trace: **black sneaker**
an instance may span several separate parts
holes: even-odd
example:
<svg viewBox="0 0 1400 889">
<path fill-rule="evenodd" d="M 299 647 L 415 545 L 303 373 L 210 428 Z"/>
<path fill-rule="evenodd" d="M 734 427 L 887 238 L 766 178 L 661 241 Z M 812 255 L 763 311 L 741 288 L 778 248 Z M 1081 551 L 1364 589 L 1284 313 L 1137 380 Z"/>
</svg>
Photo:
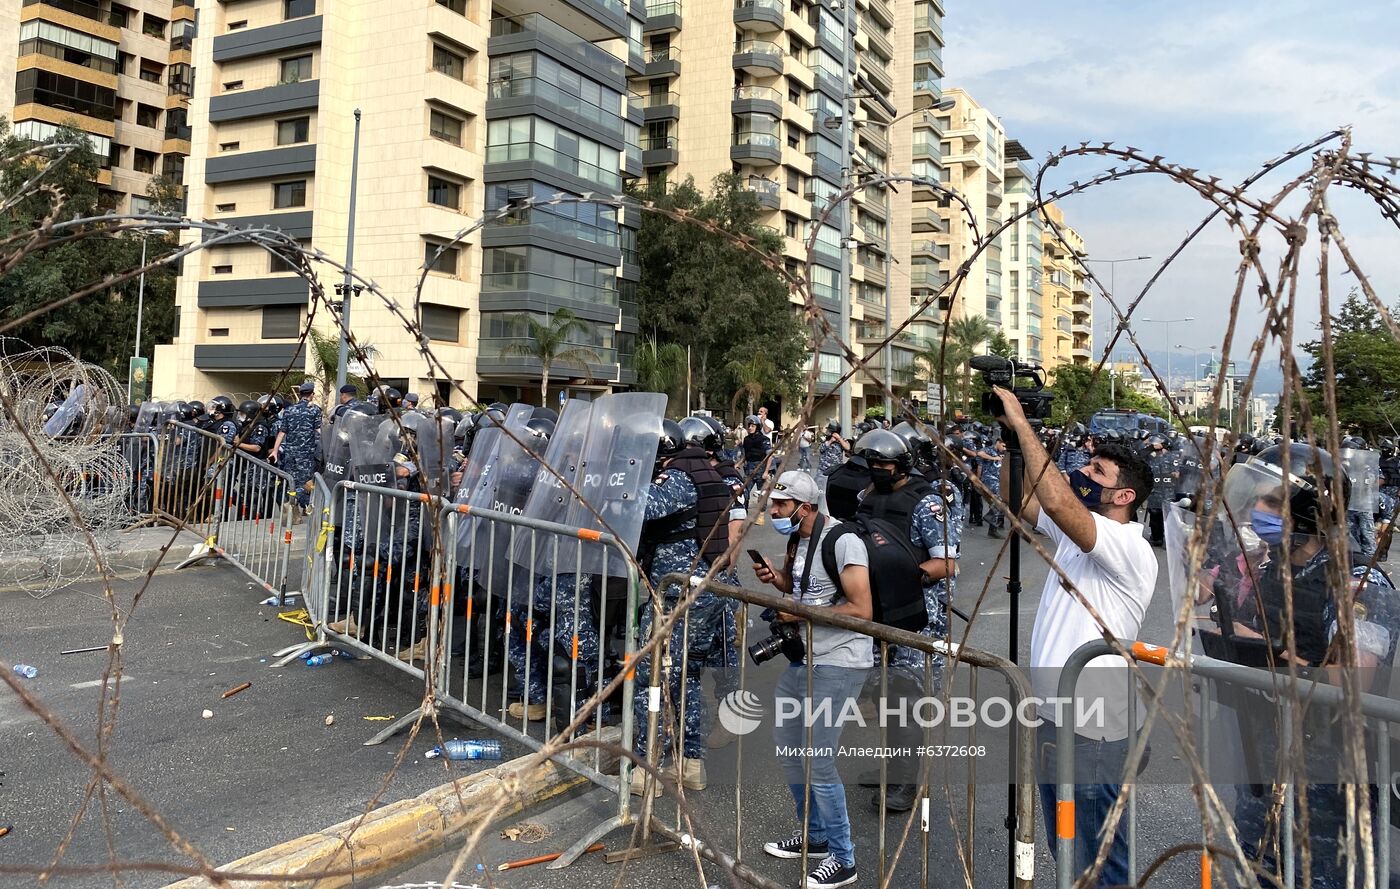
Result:
<svg viewBox="0 0 1400 889">
<path fill-rule="evenodd" d="M 797 859 L 802 857 L 802 831 L 796 831 L 788 838 L 780 841 L 765 843 L 763 849 L 765 853 L 777 858 L 786 859 Z M 806 853 L 810 856 L 826 856 L 828 851 L 827 842 L 815 843 L 809 841 Z"/>
<path fill-rule="evenodd" d="M 806 877 L 803 884 L 803 889 L 832 889 L 854 883 L 857 879 L 857 873 L 854 867 L 842 864 L 833 857 L 829 856 L 820 862 Z"/>
</svg>

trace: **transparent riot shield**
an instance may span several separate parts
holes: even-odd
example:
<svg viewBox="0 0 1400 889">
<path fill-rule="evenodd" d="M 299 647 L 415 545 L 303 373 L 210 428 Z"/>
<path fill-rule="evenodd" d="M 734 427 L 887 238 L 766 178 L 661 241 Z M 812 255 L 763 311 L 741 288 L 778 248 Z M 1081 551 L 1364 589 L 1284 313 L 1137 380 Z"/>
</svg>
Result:
<svg viewBox="0 0 1400 889">
<path fill-rule="evenodd" d="M 63 403 L 44 425 L 44 432 L 50 436 L 58 436 L 71 434 L 75 427 L 79 426 L 83 409 L 83 405 L 86 395 L 86 387 L 82 384 L 78 384 L 70 393 Z"/>
<path fill-rule="evenodd" d="M 366 415 L 353 411 L 347 411 L 339 422 L 323 424 L 321 435 L 321 450 L 324 464 L 323 475 L 327 483 L 333 487 L 336 483 L 349 477 L 351 460 L 350 447 L 350 429 L 353 417 L 362 417 Z"/>
<path fill-rule="evenodd" d="M 146 401 L 140 405 L 133 431 L 141 432 L 158 431 L 157 423 L 161 410 L 160 404 L 152 401 Z"/>
<path fill-rule="evenodd" d="M 485 505 L 475 498 L 479 488 L 490 484 L 490 472 L 502 439 L 501 428 L 483 421 L 478 425 L 467 461 L 463 469 L 462 479 L 454 498 L 455 502 Z M 504 425 L 513 430 L 521 430 L 532 414 L 534 409 L 529 405 L 516 403 L 508 409 Z"/>
<path fill-rule="evenodd" d="M 340 421 L 346 428 L 350 454 L 350 479 L 360 484 L 378 487 L 393 487 L 392 460 L 393 456 L 388 439 L 381 440 L 378 434 L 383 417 L 347 412 Z"/>
<path fill-rule="evenodd" d="M 663 394 L 635 392 L 604 395 L 594 402 L 584 456 L 579 472 L 582 483 L 579 487 L 586 502 L 572 502 L 566 524 L 583 529 L 605 531 L 614 535 L 632 552 L 637 547 L 645 514 L 647 489 L 651 482 L 667 399 Z M 626 569 L 612 548 L 585 547 L 583 554 L 583 572 L 618 577 L 626 576 Z"/>
<path fill-rule="evenodd" d="M 1350 482 L 1350 498 L 1348 502 L 1348 510 L 1370 514 L 1376 512 L 1380 490 L 1380 451 L 1365 449 L 1342 449 L 1340 453 L 1342 466 Z"/>
<path fill-rule="evenodd" d="M 576 499 L 560 476 L 576 489 L 580 486 L 579 475 L 594 404 L 572 398 L 565 405 L 545 454 L 543 464 L 538 467 L 523 514 L 531 518 L 563 525 L 568 521 L 571 506 Z M 534 565 L 537 572 L 543 574 L 553 573 L 557 564 L 560 571 L 572 571 L 578 564 L 577 556 L 580 540 L 555 537 L 545 553 L 532 553 L 523 541 L 517 543 L 512 555 L 517 564 Z"/>
</svg>

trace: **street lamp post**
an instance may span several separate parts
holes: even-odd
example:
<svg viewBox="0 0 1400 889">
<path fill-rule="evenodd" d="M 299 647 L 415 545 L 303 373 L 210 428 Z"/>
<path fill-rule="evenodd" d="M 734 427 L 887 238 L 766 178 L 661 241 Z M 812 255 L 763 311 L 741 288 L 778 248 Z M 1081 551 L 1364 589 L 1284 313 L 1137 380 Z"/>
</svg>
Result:
<svg viewBox="0 0 1400 889">
<path fill-rule="evenodd" d="M 145 269 L 147 261 L 147 253 L 148 239 L 149 235 L 167 236 L 171 234 L 168 230 L 156 228 L 147 230 L 142 233 L 142 241 L 140 265 L 142 269 L 139 276 L 138 289 L 138 307 L 133 358 L 138 360 L 141 356 L 141 344 L 144 303 Z M 132 378 L 129 370 L 127 388 L 127 399 L 130 403 L 132 392 Z"/>
<path fill-rule="evenodd" d="M 1110 281 L 1109 296 L 1116 295 L 1116 265 L 1122 263 L 1150 260 L 1152 257 L 1145 255 L 1141 256 L 1110 259 L 1095 259 L 1080 255 L 1081 262 L 1093 262 L 1106 264 L 1110 265 Z M 1110 322 L 1108 332 L 1105 337 L 1106 341 L 1111 340 L 1112 325 Z"/>
<path fill-rule="evenodd" d="M 346 266 L 343 283 L 337 288 L 341 296 L 340 328 L 336 382 L 337 391 L 346 384 L 348 362 L 348 335 L 352 295 L 362 287 L 352 284 L 351 271 L 353 267 L 360 134 L 361 124 L 361 112 L 358 108 L 354 110 L 355 122 L 349 197 Z"/>
<path fill-rule="evenodd" d="M 1170 324 L 1189 322 L 1196 320 L 1190 315 L 1182 318 L 1168 319 L 1159 319 L 1143 318 L 1139 320 L 1144 323 L 1163 323 L 1165 328 L 1167 349 L 1167 367 L 1166 386 L 1169 400 L 1172 383 L 1171 362 L 1172 351 L 1170 341 Z"/>
</svg>

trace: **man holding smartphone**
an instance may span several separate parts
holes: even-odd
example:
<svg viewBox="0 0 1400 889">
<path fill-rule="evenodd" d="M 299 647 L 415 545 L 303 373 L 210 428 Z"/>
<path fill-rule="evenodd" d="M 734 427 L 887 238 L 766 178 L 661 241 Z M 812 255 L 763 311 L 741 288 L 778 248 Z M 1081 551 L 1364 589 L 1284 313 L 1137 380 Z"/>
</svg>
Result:
<svg viewBox="0 0 1400 889">
<path fill-rule="evenodd" d="M 845 534 L 837 540 L 835 550 L 840 585 L 827 573 L 821 556 L 823 539 L 837 523 L 818 511 L 819 492 L 815 480 L 805 471 L 786 471 L 780 476 L 770 497 L 770 516 L 774 530 L 790 536 L 784 567 L 778 572 L 751 549 L 757 579 L 791 595 L 798 602 L 863 620 L 871 620 L 872 606 L 866 546 L 857 534 Z M 783 719 L 783 709 L 775 707 L 774 742 L 781 749 L 837 750 L 841 727 L 836 717 L 859 693 L 874 659 L 871 638 L 860 633 L 813 623 L 806 657 L 812 662 L 811 694 L 809 698 L 806 662 L 790 664 L 775 688 L 775 698 L 804 702 L 797 715 Z M 831 889 L 856 882 L 857 874 L 844 788 L 832 755 L 811 757 L 810 807 L 803 813 L 809 795 L 804 783 L 804 764 L 801 756 L 779 755 L 800 819 L 807 818 L 807 853 L 819 861 L 802 883 L 803 889 Z M 800 829 L 786 839 L 765 843 L 764 852 L 775 857 L 789 859 L 801 858 L 803 833 Z M 814 720 L 809 741 L 803 714 L 818 712 L 822 707 L 832 718 Z M 795 615 L 779 614 L 779 620 L 800 621 Z"/>
</svg>

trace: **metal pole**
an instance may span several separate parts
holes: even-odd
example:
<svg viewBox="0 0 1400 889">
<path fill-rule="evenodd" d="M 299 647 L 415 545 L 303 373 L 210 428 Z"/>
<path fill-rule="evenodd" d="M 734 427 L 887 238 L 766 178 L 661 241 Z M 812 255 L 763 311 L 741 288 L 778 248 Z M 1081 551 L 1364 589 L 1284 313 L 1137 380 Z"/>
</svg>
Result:
<svg viewBox="0 0 1400 889">
<path fill-rule="evenodd" d="M 1009 647 L 1008 658 L 1013 665 L 1019 664 L 1019 618 L 1022 584 L 1020 571 L 1021 539 L 1013 525 L 1010 532 L 1008 592 L 1009 604 Z M 1005 430 L 1004 438 L 1008 445 L 1006 458 L 1009 462 L 1009 497 L 1007 502 L 1013 516 L 1019 521 L 1022 512 L 1024 459 L 1019 440 L 1009 430 Z M 1029 780 L 1028 776 L 1013 774 L 1013 779 L 1008 785 L 1007 812 L 1004 825 L 1008 832 L 1008 886 L 1015 886 L 1018 840 L 1018 832 L 1016 780 Z M 1013 742 L 1017 731 L 1028 731 L 1026 727 L 1012 726 Z"/>
<path fill-rule="evenodd" d="M 892 327 L 891 292 L 891 282 L 892 264 L 890 226 L 887 220 L 885 230 L 884 247 L 885 252 L 883 297 L 884 307 L 884 336 L 888 338 Z M 884 416 L 893 424 L 895 420 L 894 416 L 892 374 L 893 343 L 886 345 L 883 351 L 882 362 L 883 369 L 882 378 L 884 393 Z M 891 192 L 887 187 L 884 192 L 886 200 L 887 219 Z"/>
<path fill-rule="evenodd" d="M 852 40 L 851 29 L 854 0 L 843 0 L 843 50 L 841 151 L 842 163 L 841 187 L 844 192 L 851 182 L 852 144 L 854 105 L 851 97 L 852 87 L 851 69 L 852 55 Z M 851 202 L 848 198 L 842 202 L 840 242 L 841 246 L 839 335 L 843 343 L 849 339 L 852 312 L 850 292 L 852 270 L 850 255 L 850 242 L 852 231 Z M 852 427 L 851 376 L 847 375 L 839 387 L 838 402 L 838 417 L 844 434 L 849 434 Z"/>
<path fill-rule="evenodd" d="M 351 271 L 354 261 L 354 243 L 356 214 L 359 149 L 361 122 L 361 111 L 357 107 L 354 111 L 355 124 L 350 183 L 346 261 L 347 270 L 344 276 L 342 288 L 338 362 L 337 367 L 336 382 L 337 392 L 346 382 L 348 363 L 348 344 L 347 331 L 349 330 L 351 301 L 353 293 Z"/>
<path fill-rule="evenodd" d="M 140 259 L 141 269 L 138 286 L 138 308 L 136 322 L 136 332 L 133 358 L 139 358 L 141 354 L 141 341 L 143 318 L 145 271 L 145 267 L 147 260 L 147 254 L 148 236 L 143 232 L 142 237 L 141 260 Z M 127 403 L 131 402 L 132 387 L 131 372 L 129 368 L 127 387 Z"/>
</svg>

